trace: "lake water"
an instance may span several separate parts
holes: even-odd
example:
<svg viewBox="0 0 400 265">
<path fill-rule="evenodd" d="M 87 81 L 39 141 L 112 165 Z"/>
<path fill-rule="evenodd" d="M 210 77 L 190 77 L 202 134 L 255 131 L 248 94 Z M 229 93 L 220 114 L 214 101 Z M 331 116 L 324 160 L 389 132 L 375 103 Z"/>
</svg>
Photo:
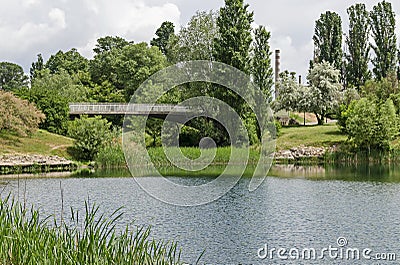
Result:
<svg viewBox="0 0 400 265">
<path fill-rule="evenodd" d="M 63 190 L 64 209 L 66 213 L 70 207 L 83 210 L 85 200 L 97 203 L 101 211 L 109 213 L 123 205 L 125 214 L 120 221 L 122 225 L 136 220 L 137 225 L 152 225 L 152 234 L 155 238 L 178 241 L 182 251 L 182 260 L 188 263 L 194 263 L 204 250 L 200 264 L 397 264 L 400 258 L 400 169 L 395 166 L 369 166 L 332 168 L 312 167 L 276 166 L 271 170 L 270 175 L 256 191 L 248 192 L 249 178 L 242 178 L 232 190 L 220 199 L 205 205 L 193 207 L 181 207 L 168 205 L 151 197 L 138 186 L 133 178 L 121 177 L 124 173 L 102 173 L 103 177 L 97 178 L 72 177 L 68 178 L 3 179 L 1 183 L 2 197 L 11 192 L 21 200 L 25 197 L 26 201 L 38 207 L 46 214 L 60 215 L 61 205 L 60 184 Z M 173 177 L 171 180 L 194 184 L 210 180 L 206 177 Z M 392 259 L 395 253 L 397 261 L 367 260 L 374 257 Z M 157 178 L 147 177 L 147 181 L 158 182 Z M 361 257 L 354 256 L 350 253 L 357 250 Z M 278 256 L 278 248 L 286 249 Z M 312 250 L 316 251 L 315 257 L 311 256 Z M 311 259 L 305 255 L 309 251 Z"/>
</svg>

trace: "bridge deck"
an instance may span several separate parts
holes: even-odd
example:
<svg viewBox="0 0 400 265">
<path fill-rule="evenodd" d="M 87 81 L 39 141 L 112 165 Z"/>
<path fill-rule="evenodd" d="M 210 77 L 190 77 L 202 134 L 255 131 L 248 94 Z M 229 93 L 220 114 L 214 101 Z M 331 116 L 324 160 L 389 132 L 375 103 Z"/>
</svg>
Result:
<svg viewBox="0 0 400 265">
<path fill-rule="evenodd" d="M 136 104 L 114 103 L 70 103 L 69 106 L 70 111 L 70 115 L 123 115 L 127 114 L 134 115 L 167 115 L 172 112 L 176 115 L 185 115 L 191 112 L 187 107 L 165 104 L 158 104 L 154 105 L 146 104 Z"/>
</svg>

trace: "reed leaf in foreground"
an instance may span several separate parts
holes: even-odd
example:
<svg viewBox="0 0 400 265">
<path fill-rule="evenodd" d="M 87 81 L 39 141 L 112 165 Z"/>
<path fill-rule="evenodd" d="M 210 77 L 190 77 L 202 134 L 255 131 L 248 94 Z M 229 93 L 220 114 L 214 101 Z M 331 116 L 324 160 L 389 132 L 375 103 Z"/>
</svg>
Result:
<svg viewBox="0 0 400 265">
<path fill-rule="evenodd" d="M 79 213 L 72 210 L 70 224 L 63 223 L 59 225 L 49 225 L 49 217 L 42 220 L 38 211 L 32 207 L 29 211 L 9 196 L 0 200 L 0 264 L 105 264 L 139 264 L 143 265 L 158 264 L 179 264 L 180 254 L 175 243 L 156 241 L 150 238 L 150 228 L 138 227 L 136 231 L 132 232 L 127 225 L 121 232 L 116 229 L 116 223 L 123 216 L 120 208 L 108 217 L 98 214 L 99 209 L 96 205 L 91 206 L 86 203 L 85 212 L 82 224 L 79 220 Z"/>
</svg>

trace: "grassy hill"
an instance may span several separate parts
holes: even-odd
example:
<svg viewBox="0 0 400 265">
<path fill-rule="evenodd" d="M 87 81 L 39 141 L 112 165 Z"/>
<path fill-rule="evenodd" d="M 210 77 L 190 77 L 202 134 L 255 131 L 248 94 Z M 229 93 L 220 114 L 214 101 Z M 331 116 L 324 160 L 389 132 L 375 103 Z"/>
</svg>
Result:
<svg viewBox="0 0 400 265">
<path fill-rule="evenodd" d="M 283 127 L 281 130 L 281 134 L 277 141 L 277 150 L 285 150 L 302 145 L 307 146 L 322 147 L 326 147 L 341 143 L 343 143 L 347 138 L 347 136 L 342 134 L 336 124 L 325 124 L 327 125 L 319 126 L 315 125 L 294 127 Z"/>
<path fill-rule="evenodd" d="M 43 130 L 38 130 L 36 133 L 29 137 L 19 137 L 13 134 L 6 132 L 0 132 L 0 155 L 5 154 L 31 154 L 52 155 L 56 155 L 70 159 L 72 157 L 67 153 L 67 148 L 73 145 L 73 139 L 55 134 L 53 134 Z"/>
</svg>

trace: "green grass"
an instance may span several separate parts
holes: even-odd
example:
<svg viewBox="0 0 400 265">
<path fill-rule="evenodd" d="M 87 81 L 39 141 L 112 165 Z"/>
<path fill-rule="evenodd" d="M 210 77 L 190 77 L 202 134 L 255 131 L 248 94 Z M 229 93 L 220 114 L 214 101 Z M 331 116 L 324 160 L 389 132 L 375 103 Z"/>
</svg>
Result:
<svg viewBox="0 0 400 265">
<path fill-rule="evenodd" d="M 309 126 L 287 127 L 283 127 L 280 132 L 280 135 L 277 141 L 277 150 L 286 150 L 294 147 L 298 147 L 302 145 L 306 146 L 323 147 L 327 147 L 338 144 L 343 143 L 347 139 L 346 135 L 342 134 L 336 124 L 325 124 L 327 125 L 319 126 L 315 125 Z"/>
<path fill-rule="evenodd" d="M 128 225 L 119 232 L 116 227 L 122 215 L 121 210 L 117 210 L 108 217 L 99 213 L 99 208 L 94 205 L 90 207 L 86 202 L 85 213 L 81 216 L 71 209 L 71 218 L 68 226 L 65 221 L 58 225 L 54 219 L 54 224 L 49 224 L 54 218 L 48 217 L 43 219 L 36 209 L 26 210 L 23 205 L 8 197 L 0 201 L 0 264 L 100 264 L 141 264 L 145 265 L 156 264 L 179 264 L 180 253 L 175 243 L 156 241 L 150 238 L 150 228 L 138 227 L 132 231 Z"/>
<path fill-rule="evenodd" d="M 29 154 L 52 155 L 56 155 L 67 158 L 71 158 L 67 151 L 67 148 L 73 146 L 73 139 L 59 135 L 50 133 L 43 130 L 39 130 L 31 136 L 25 137 L 20 137 L 14 134 L 6 132 L 0 132 L 0 155 L 5 154 Z"/>
<path fill-rule="evenodd" d="M 248 161 L 248 164 L 257 164 L 259 159 L 259 150 L 256 148 L 250 147 L 249 152 L 249 157 L 250 158 L 246 159 L 244 149 L 238 148 L 234 148 L 233 151 L 239 154 L 236 161 L 232 161 L 233 163 L 240 164 Z M 148 149 L 149 155 L 155 165 L 160 166 L 168 166 L 170 163 L 164 152 L 163 147 L 157 147 Z M 222 165 L 226 164 L 230 161 L 231 153 L 231 147 L 217 147 L 215 157 L 211 164 L 212 165 Z M 202 152 L 210 154 L 216 150 L 210 149 L 205 149 L 201 150 L 196 147 L 181 147 L 182 154 L 186 157 L 190 159 L 198 159 L 201 153 Z M 179 150 L 173 147 L 172 150 Z"/>
</svg>

